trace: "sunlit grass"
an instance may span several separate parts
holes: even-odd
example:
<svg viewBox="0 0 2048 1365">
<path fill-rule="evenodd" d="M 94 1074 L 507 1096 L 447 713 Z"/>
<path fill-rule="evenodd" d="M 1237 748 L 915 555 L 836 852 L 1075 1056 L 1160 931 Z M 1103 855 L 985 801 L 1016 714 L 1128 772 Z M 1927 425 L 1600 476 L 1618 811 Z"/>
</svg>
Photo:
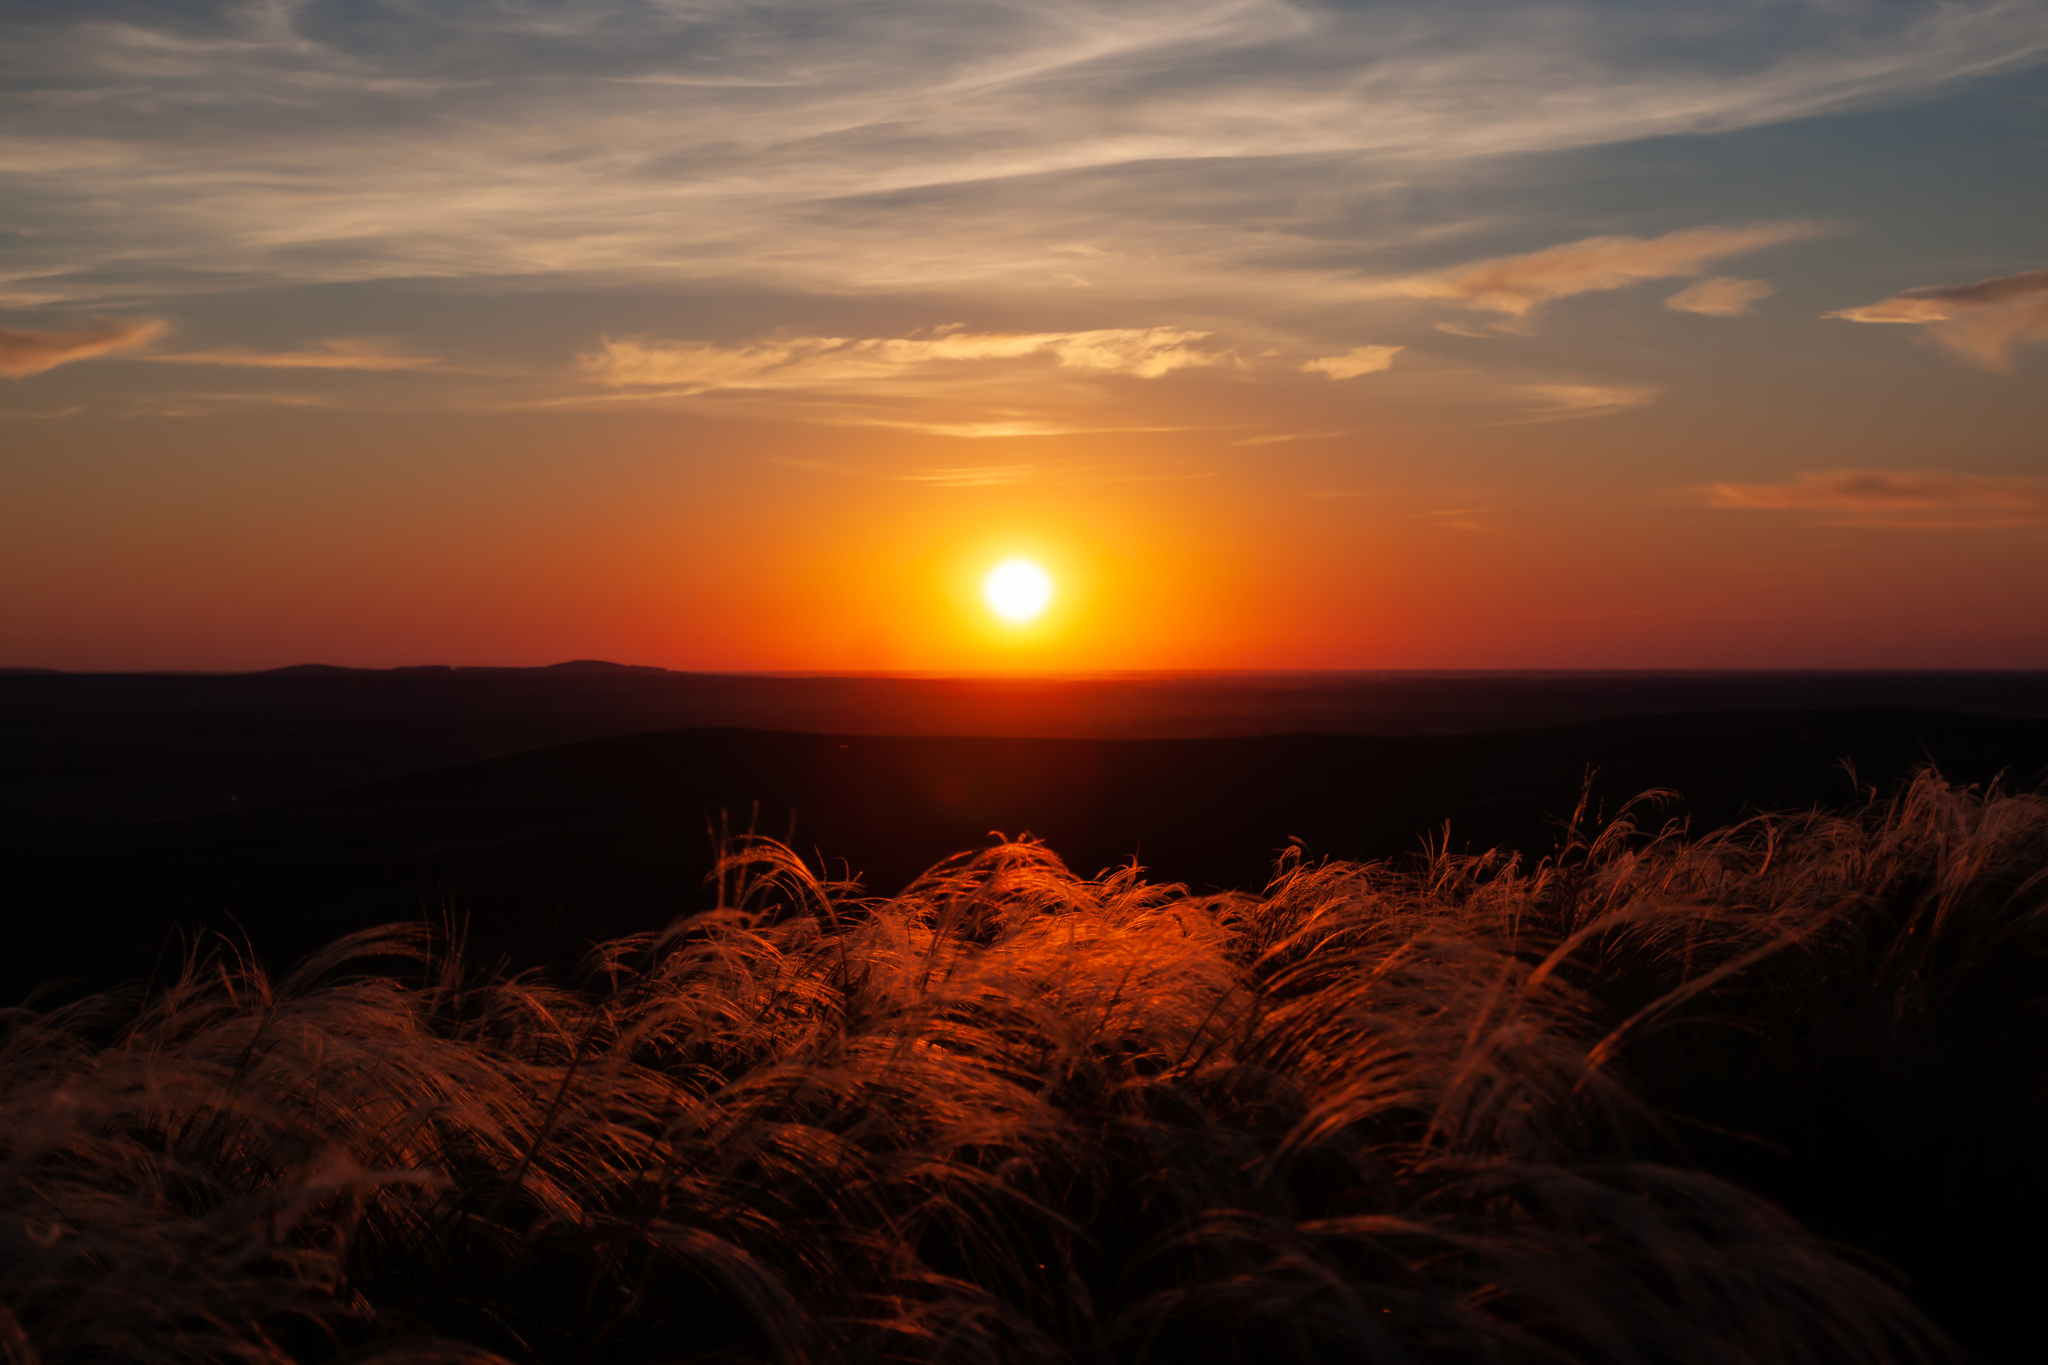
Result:
<svg viewBox="0 0 2048 1365">
<path fill-rule="evenodd" d="M 1951 1349 L 1894 1289 L 1743 1189 L 1681 1166 L 1627 1074 L 1639 1040 L 1707 1014 L 1762 1010 L 1853 974 L 1859 996 L 1903 1019 L 2042 934 L 2048 911 L 2048 807 L 2033 797 L 1957 791 L 1929 776 L 1857 816 L 1761 819 L 1702 838 L 1623 822 L 1571 837 L 1553 859 L 1441 856 L 1415 867 L 1284 861 L 1262 893 L 1198 897 L 1126 869 L 1086 880 L 1028 841 L 956 856 L 889 900 L 821 881 L 780 844 L 736 843 L 720 868 L 720 908 L 602 948 L 573 986 L 469 969 L 456 946 L 403 926 L 354 936 L 277 979 L 226 951 L 194 953 L 174 981 L 46 1011 L 12 1010 L 0 1042 L 0 1349 L 8 1362 L 380 1359 L 915 1361 L 1860 1361 L 1940 1359 Z"/>
</svg>

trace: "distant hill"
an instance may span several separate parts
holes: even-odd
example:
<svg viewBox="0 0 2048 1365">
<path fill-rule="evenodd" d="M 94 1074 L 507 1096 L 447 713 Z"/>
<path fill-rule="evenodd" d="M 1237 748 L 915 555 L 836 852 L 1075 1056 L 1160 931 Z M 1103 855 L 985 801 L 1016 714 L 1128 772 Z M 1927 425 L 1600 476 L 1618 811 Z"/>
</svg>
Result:
<svg viewBox="0 0 2048 1365">
<path fill-rule="evenodd" d="M 556 673 L 612 673 L 669 674 L 671 670 L 645 665 L 629 665 L 600 660 L 574 660 L 546 666 L 544 671 Z"/>
</svg>

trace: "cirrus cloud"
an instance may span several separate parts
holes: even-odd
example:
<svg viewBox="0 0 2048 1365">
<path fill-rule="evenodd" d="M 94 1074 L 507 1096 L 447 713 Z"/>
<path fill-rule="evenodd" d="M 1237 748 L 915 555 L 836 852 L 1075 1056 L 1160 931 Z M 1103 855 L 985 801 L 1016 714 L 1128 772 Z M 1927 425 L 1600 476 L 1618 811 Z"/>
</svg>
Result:
<svg viewBox="0 0 2048 1365">
<path fill-rule="evenodd" d="M 1510 385 L 1503 396 L 1521 410 L 1515 422 L 1540 422 L 1614 414 L 1645 406 L 1655 401 L 1662 390 L 1656 385 L 1577 381 L 1552 381 Z"/>
<path fill-rule="evenodd" d="M 1499 175 L 1500 159 L 1739 129 L 1901 102 L 2048 55 L 2048 30 L 2031 0 L 1783 0 L 1770 4 L 1647 7 L 1632 0 L 1386 0 L 1372 4 L 1269 0 L 891 0 L 784 0 L 774 5 L 588 0 L 566 7 L 500 0 L 448 5 L 187 0 L 175 6 L 77 0 L 10 9 L 11 68 L 25 114 L 0 141 L 11 228 L 1 280 L 21 298 L 131 298 L 140 272 L 157 289 L 206 292 L 256 279 L 299 283 L 523 275 L 895 290 L 906 280 L 1028 292 L 1119 242 L 1117 270 L 1097 284 L 1171 299 L 1222 281 L 1255 304 L 1324 283 L 1271 250 L 1276 241 L 1332 237 L 1331 157 L 1360 185 L 1457 190 Z M 1217 193 L 1215 172 L 1227 163 L 1240 193 Z M 1393 232 L 1375 250 L 1416 240 Z"/>
<path fill-rule="evenodd" d="M 329 340 L 315 343 L 312 349 L 282 352 L 256 352 L 241 348 L 163 354 L 150 357 L 154 362 L 193 365 L 211 365 L 269 369 L 299 369 L 385 371 L 424 368 L 439 363 L 437 358 L 395 354 L 372 342 L 353 340 Z"/>
<path fill-rule="evenodd" d="M 2014 347 L 2023 342 L 2048 340 L 2048 270 L 2033 270 L 1963 285 L 1910 289 L 1874 304 L 1835 311 L 1823 316 L 1864 323 L 1918 325 L 1939 343 L 1968 360 L 1992 371 L 2010 371 Z"/>
<path fill-rule="evenodd" d="M 1727 317 L 1749 314 L 1753 303 L 1775 293 L 1775 287 L 1766 281 L 1714 276 L 1701 279 L 1665 300 L 1666 309 L 1708 316 Z"/>
<path fill-rule="evenodd" d="M 106 321 L 70 331 L 39 331 L 0 329 L 0 374 L 18 378 L 41 373 L 61 365 L 130 349 L 146 344 L 164 333 L 167 325 L 160 319 L 140 318 Z"/>
<path fill-rule="evenodd" d="M 728 389 L 824 389 L 884 380 L 948 363 L 1010 360 L 1050 354 L 1061 368 L 1153 379 L 1175 370 L 1225 363 L 1230 355 L 1193 347 L 1210 333 L 1163 327 L 1023 334 L 979 334 L 955 332 L 926 337 L 882 338 L 796 337 L 729 347 L 707 342 L 608 337 L 578 358 L 578 369 L 607 387 L 699 392 Z"/>
<path fill-rule="evenodd" d="M 1394 357 L 1405 348 L 1397 345 L 1370 345 L 1354 348 L 1346 353 L 1313 359 L 1305 363 L 1301 368 L 1306 372 L 1320 372 L 1332 379 L 1345 379 L 1388 370 L 1392 365 Z"/>
<path fill-rule="evenodd" d="M 1483 260 L 1430 273 L 1374 282 L 1367 287 L 1368 296 L 1400 296 L 1439 300 L 1471 309 L 1522 317 L 1544 302 L 1585 293 L 1618 289 L 1655 279 L 1694 276 L 1716 261 L 1783 243 L 1824 235 L 1834 229 L 1824 223 L 1800 220 L 1733 227 L 1704 227 L 1681 230 L 1648 239 L 1625 236 L 1592 237 L 1523 254 Z"/>
<path fill-rule="evenodd" d="M 1790 482 L 1770 484 L 1715 484 L 1703 490 L 1711 507 L 1816 513 L 1833 525 L 1880 528 L 1931 529 L 1978 529 L 2048 526 L 2048 479 L 2025 476 L 1990 476 L 1934 471 L 1839 470 L 1805 473 Z"/>
</svg>

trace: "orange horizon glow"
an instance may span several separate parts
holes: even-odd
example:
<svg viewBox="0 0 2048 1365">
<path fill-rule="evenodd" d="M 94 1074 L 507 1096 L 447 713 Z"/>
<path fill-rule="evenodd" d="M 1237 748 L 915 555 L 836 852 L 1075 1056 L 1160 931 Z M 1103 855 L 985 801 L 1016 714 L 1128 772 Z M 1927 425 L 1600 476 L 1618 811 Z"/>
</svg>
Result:
<svg viewBox="0 0 2048 1365">
<path fill-rule="evenodd" d="M 1042 480 L 964 489 L 781 473 L 756 497 L 737 481 L 727 493 L 672 457 L 678 418 L 609 423 L 603 481 L 549 449 L 576 428 L 566 419 L 505 425 L 469 450 L 442 448 L 434 426 L 331 417 L 321 437 L 296 444 L 290 459 L 238 458 L 234 500 L 190 473 L 222 428 L 192 423 L 145 452 L 93 454 L 114 472 L 88 492 L 63 486 L 79 449 L 14 460 L 25 498 L 0 510 L 19 532 L 0 538 L 0 561 L 40 570 L 4 576 L 14 586 L 0 665 L 98 669 L 257 669 L 300 663 L 534 665 L 591 657 L 695 671 L 1025 673 L 1179 670 L 2044 666 L 2044 603 L 2032 534 L 1848 528 L 1819 541 L 1792 518 L 1680 503 L 1623 482 L 1564 504 L 1544 491 L 1540 465 L 1517 485 L 1454 501 L 1394 482 L 1347 497 L 1309 497 L 1277 480 L 1275 460 L 1237 472 L 1220 462 L 1228 442 L 1186 435 L 1045 439 L 1029 454 L 1158 460 L 1163 450 L 1218 471 L 1208 478 L 1097 486 Z M 1024 630 L 995 618 L 980 593 L 988 568 L 1013 555 L 1038 561 L 1060 586 L 1056 600 Z M 1447 442 L 1388 432 L 1367 449 L 1383 471 L 1415 455 L 1436 466 L 1472 457 Z M 1612 425 L 1569 433 L 1582 456 L 1625 467 L 1638 432 Z M 774 451 L 793 431 L 710 431 L 735 451 Z M 238 439 L 258 451 L 282 445 L 286 422 L 248 418 Z M 1910 554 L 1933 535 L 1945 542 L 1937 565 Z"/>
</svg>

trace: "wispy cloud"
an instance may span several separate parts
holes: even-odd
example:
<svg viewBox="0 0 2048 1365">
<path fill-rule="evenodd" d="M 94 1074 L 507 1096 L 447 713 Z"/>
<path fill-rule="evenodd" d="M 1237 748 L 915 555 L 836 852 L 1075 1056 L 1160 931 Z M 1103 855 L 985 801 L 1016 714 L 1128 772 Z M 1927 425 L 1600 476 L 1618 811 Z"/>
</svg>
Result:
<svg viewBox="0 0 2048 1365">
<path fill-rule="evenodd" d="M 1237 447 L 1255 447 L 1265 445 L 1329 439 L 1355 434 L 1352 429 L 1284 432 L 1257 435 L 1233 440 L 1230 444 Z"/>
<path fill-rule="evenodd" d="M 800 337 L 734 346 L 643 338 L 606 339 L 577 359 L 580 372 L 606 386 L 697 393 L 726 389 L 828 389 L 854 386 L 960 362 L 1013 360 L 1050 355 L 1062 369 L 1154 379 L 1176 369 L 1223 364 L 1229 356 L 1192 345 L 1210 334 L 1167 327 L 1028 334 L 975 334 L 959 332 L 927 337 L 854 339 L 833 337 Z"/>
<path fill-rule="evenodd" d="M 1302 365 L 1305 372 L 1320 372 L 1333 379 L 1346 379 L 1384 371 L 1391 367 L 1395 356 L 1405 348 L 1397 345 L 1371 345 L 1354 348 L 1344 354 L 1313 359 Z"/>
<path fill-rule="evenodd" d="M 1547 301 L 1589 292 L 1619 289 L 1650 280 L 1695 275 L 1716 261 L 1793 240 L 1818 236 L 1830 230 L 1827 225 L 1804 220 L 1733 227 L 1703 227 L 1678 231 L 1649 239 L 1621 236 L 1593 237 L 1524 254 L 1479 261 L 1435 272 L 1373 282 L 1365 288 L 1368 295 L 1417 297 L 1518 317 Z"/>
<path fill-rule="evenodd" d="M 1715 484 L 1703 490 L 1709 504 L 1716 507 L 1813 513 L 1833 525 L 1882 528 L 1935 529 L 1979 529 L 2048 526 L 2048 478 L 2021 476 L 1991 476 L 1941 472 L 1839 470 L 1802 474 L 1790 482 L 1770 484 Z"/>
<path fill-rule="evenodd" d="M 212 415 L 230 412 L 269 409 L 338 409 L 349 405 L 332 393 L 297 392 L 277 390 L 235 392 L 182 392 L 136 395 L 127 410 L 130 414 L 180 418 Z"/>
<path fill-rule="evenodd" d="M 1662 389 L 1655 385 L 1574 381 L 1514 384 L 1501 396 L 1521 411 L 1511 421 L 1519 423 L 1538 422 L 1607 415 L 1645 406 L 1655 401 Z"/>
<path fill-rule="evenodd" d="M 0 329 L 0 374 L 18 378 L 33 375 L 69 363 L 143 346 L 164 333 L 167 324 L 157 319 L 142 318 L 106 321 L 68 331 L 39 331 Z"/>
<path fill-rule="evenodd" d="M 973 440 L 1105 434 L 1153 434 L 1188 430 L 1183 426 L 1157 426 L 1095 423 L 1014 417 L 972 421 L 953 421 L 929 419 L 876 417 L 847 413 L 835 413 L 819 418 L 839 425 L 878 427 Z"/>
<path fill-rule="evenodd" d="M 886 476 L 899 481 L 942 487 L 991 487 L 1037 481 L 1059 484 L 1113 484 L 1177 482 L 1214 477 L 1214 470 L 1165 470 L 1106 465 L 1076 464 L 1040 465 L 1036 463 L 920 469 L 900 472 Z"/>
<path fill-rule="evenodd" d="M 1918 325 L 1942 345 L 1974 363 L 1997 372 L 2011 370 L 2013 350 L 2021 343 L 2048 340 L 2048 270 L 2034 270 L 1964 285 L 1911 289 L 1871 305 L 1830 312 L 1824 316 L 1865 323 Z"/>
<path fill-rule="evenodd" d="M 1713 275 L 1700 280 L 1666 299 L 1665 306 L 1674 311 L 1721 317 L 1741 316 L 1750 313 L 1752 304 L 1775 293 L 1775 287 L 1766 281 Z"/>
<path fill-rule="evenodd" d="M 1471 533 L 1488 533 L 1497 529 L 1490 523 L 1480 520 L 1481 517 L 1501 511 L 1499 506 L 1482 506 L 1457 508 L 1433 509 L 1418 514 L 1418 518 L 1441 528 Z"/>
<path fill-rule="evenodd" d="M 303 369 L 357 371 L 392 371 L 427 368 L 439 363 L 437 358 L 396 354 L 373 342 L 337 339 L 315 343 L 313 349 L 281 352 L 258 352 L 240 348 L 223 348 L 205 351 L 166 353 L 149 357 L 153 362 L 192 365 L 228 366 L 267 369 Z"/>
<path fill-rule="evenodd" d="M 1016 464 L 925 469 L 891 475 L 900 481 L 928 484 L 941 487 L 994 487 L 1028 482 L 1042 478 L 1047 471 L 1037 464 Z"/>
<path fill-rule="evenodd" d="M 1458 321 L 1439 320 L 1431 325 L 1435 330 L 1451 335 L 1484 340 L 1496 340 L 1514 330 L 1497 323 L 1482 326 Z"/>
<path fill-rule="evenodd" d="M 1275 277 L 1274 242 L 1333 222 L 1312 193 L 1340 157 L 1351 182 L 1460 183 L 1502 157 L 1752 126 L 1912 97 L 1959 78 L 2027 65 L 2048 48 L 2037 6 L 2008 0 L 1905 0 L 1880 6 L 1801 0 L 1762 5 L 1646 8 L 1626 0 L 1504 5 L 1475 0 L 1314 5 L 1283 0 L 899 0 L 883 6 L 800 0 L 768 6 L 591 0 L 553 14 L 517 0 L 381 8 L 374 23 L 348 6 L 206 0 L 152 7 L 77 0 L 10 29 L 18 69 L 36 73 L 24 115 L 0 148 L 20 277 L 74 297 L 131 286 L 136 271 L 179 291 L 246 282 L 576 274 L 864 289 L 943 281 L 1029 290 L 1120 242 L 1117 268 L 1086 271 L 1101 290 L 1230 274 L 1244 287 Z M 1209 177 L 1229 162 L 1257 193 L 1215 194 Z"/>
<path fill-rule="evenodd" d="M 928 468 L 890 469 L 780 457 L 770 461 L 788 467 L 868 479 L 951 488 L 975 488 L 998 487 L 1037 482 L 1063 485 L 1174 482 L 1215 477 L 1212 470 L 1164 469 L 1105 464 L 1024 462 Z"/>
</svg>

